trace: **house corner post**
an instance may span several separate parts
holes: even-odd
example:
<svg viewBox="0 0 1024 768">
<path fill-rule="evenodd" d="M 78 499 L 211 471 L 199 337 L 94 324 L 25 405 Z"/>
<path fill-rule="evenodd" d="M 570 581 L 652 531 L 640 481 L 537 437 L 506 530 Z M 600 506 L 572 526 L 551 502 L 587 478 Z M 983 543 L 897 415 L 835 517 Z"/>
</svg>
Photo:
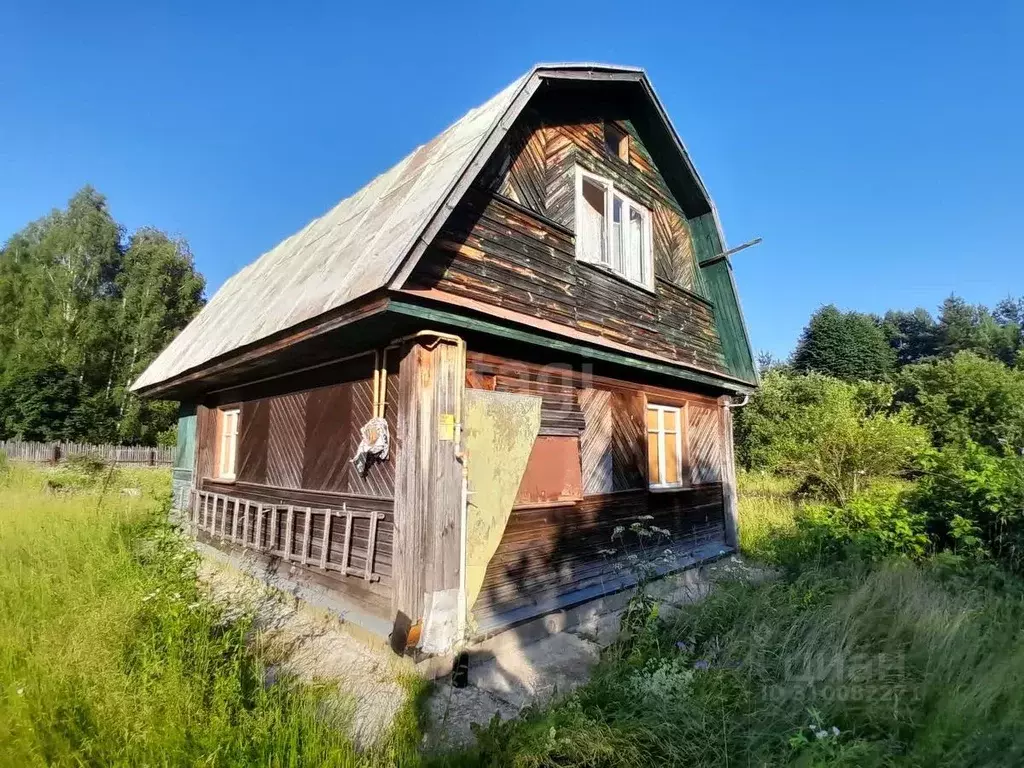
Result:
<svg viewBox="0 0 1024 768">
<path fill-rule="evenodd" d="M 722 482 L 723 486 L 723 504 L 725 535 L 726 545 L 739 549 L 739 524 L 738 499 L 736 481 L 733 420 L 730 397 L 719 398 L 721 409 L 721 415 L 723 470 Z"/>
</svg>

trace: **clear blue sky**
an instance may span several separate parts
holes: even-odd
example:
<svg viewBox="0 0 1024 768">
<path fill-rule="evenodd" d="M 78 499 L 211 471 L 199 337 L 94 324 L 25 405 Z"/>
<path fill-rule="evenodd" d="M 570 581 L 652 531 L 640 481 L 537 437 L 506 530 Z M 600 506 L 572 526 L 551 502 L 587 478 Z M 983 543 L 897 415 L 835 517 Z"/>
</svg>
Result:
<svg viewBox="0 0 1024 768">
<path fill-rule="evenodd" d="M 1009 293 L 1024 294 L 1024 41 L 1024 2 L 870 2 L 468 3 L 443 7 L 438 3 L 25 3 L 0 9 L 0 240 L 59 204 L 87 182 L 107 195 L 114 215 L 131 229 L 149 223 L 187 237 L 213 292 L 226 277 L 329 208 L 539 61 L 593 60 L 646 67 L 715 198 L 731 245 L 762 235 L 765 243 L 735 258 L 736 275 L 755 347 L 786 355 L 812 310 L 824 302 L 866 311 L 935 306 L 953 290 L 973 302 L 993 303 Z"/>
</svg>

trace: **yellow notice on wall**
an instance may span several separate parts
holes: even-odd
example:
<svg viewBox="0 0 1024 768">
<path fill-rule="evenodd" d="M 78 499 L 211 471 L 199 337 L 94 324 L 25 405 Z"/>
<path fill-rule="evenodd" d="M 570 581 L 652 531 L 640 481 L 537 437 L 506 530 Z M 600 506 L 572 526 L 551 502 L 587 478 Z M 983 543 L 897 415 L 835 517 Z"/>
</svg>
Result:
<svg viewBox="0 0 1024 768">
<path fill-rule="evenodd" d="M 439 440 L 444 441 L 454 441 L 454 427 L 455 421 L 454 414 L 448 413 L 442 413 L 439 417 Z"/>
</svg>

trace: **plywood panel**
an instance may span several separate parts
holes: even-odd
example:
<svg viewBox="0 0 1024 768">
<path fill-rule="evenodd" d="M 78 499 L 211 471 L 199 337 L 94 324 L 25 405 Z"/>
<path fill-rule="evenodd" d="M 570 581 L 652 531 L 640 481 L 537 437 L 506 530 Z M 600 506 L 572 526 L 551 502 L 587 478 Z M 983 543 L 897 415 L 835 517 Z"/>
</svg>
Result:
<svg viewBox="0 0 1024 768">
<path fill-rule="evenodd" d="M 516 498 L 516 504 L 529 504 L 563 500 L 579 500 L 583 494 L 583 483 L 581 473 L 581 461 L 580 440 L 574 437 L 552 436 L 539 436 L 534 442 Z"/>
<path fill-rule="evenodd" d="M 353 427 L 352 400 L 353 385 L 351 382 L 310 391 L 306 406 L 306 433 L 304 449 L 303 488 L 348 492 L 350 488 L 348 481 L 349 472 L 355 470 L 350 463 L 350 438 Z"/>
<path fill-rule="evenodd" d="M 262 399 L 243 403 L 241 407 L 240 420 L 237 479 L 241 481 L 257 483 L 266 482 L 267 449 L 269 430 L 270 402 Z"/>
</svg>

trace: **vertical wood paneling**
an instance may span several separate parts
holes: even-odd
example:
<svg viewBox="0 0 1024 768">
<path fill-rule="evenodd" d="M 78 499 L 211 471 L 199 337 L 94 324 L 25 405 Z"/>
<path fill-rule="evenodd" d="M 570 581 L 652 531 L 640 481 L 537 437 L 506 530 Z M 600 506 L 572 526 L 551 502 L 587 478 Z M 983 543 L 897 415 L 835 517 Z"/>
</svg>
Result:
<svg viewBox="0 0 1024 768">
<path fill-rule="evenodd" d="M 697 407 L 691 404 L 688 408 L 688 424 L 687 435 L 690 449 L 691 479 L 694 484 L 721 482 L 723 461 L 720 413 L 715 409 Z"/>
<path fill-rule="evenodd" d="M 306 408 L 307 392 L 300 392 L 273 397 L 270 402 L 269 429 L 267 452 L 267 481 L 270 485 L 287 488 L 301 488 L 303 472 L 304 446 L 306 427 Z"/>
<path fill-rule="evenodd" d="M 433 480 L 430 496 L 431 506 L 431 528 L 430 561 L 433 565 L 432 584 L 435 591 L 457 589 L 460 583 L 461 532 L 461 490 L 462 476 L 461 465 L 456 458 L 457 445 L 454 440 L 440 439 L 438 427 L 442 414 L 453 416 L 456 422 L 461 421 L 461 414 L 456 413 L 457 394 L 463 385 L 464 372 L 459 369 L 460 355 L 454 344 L 439 344 L 432 350 L 431 357 L 436 370 L 431 440 Z"/>
<path fill-rule="evenodd" d="M 581 456 L 584 494 L 591 495 L 609 493 L 614 490 L 614 475 L 612 446 L 611 391 L 588 388 L 579 392 L 579 399 L 585 419 L 585 427 L 581 436 Z"/>
<path fill-rule="evenodd" d="M 396 614 L 403 614 L 411 623 L 422 615 L 424 536 L 424 529 L 427 524 L 422 494 L 423 454 L 421 443 L 425 438 L 420 405 L 422 384 L 434 385 L 429 371 L 421 372 L 425 352 L 418 344 L 406 349 L 400 365 L 400 388 L 397 429 L 397 438 L 403 445 L 396 462 L 394 529 L 394 561 L 399 566 L 395 569 L 393 591 L 393 609 Z"/>
</svg>

